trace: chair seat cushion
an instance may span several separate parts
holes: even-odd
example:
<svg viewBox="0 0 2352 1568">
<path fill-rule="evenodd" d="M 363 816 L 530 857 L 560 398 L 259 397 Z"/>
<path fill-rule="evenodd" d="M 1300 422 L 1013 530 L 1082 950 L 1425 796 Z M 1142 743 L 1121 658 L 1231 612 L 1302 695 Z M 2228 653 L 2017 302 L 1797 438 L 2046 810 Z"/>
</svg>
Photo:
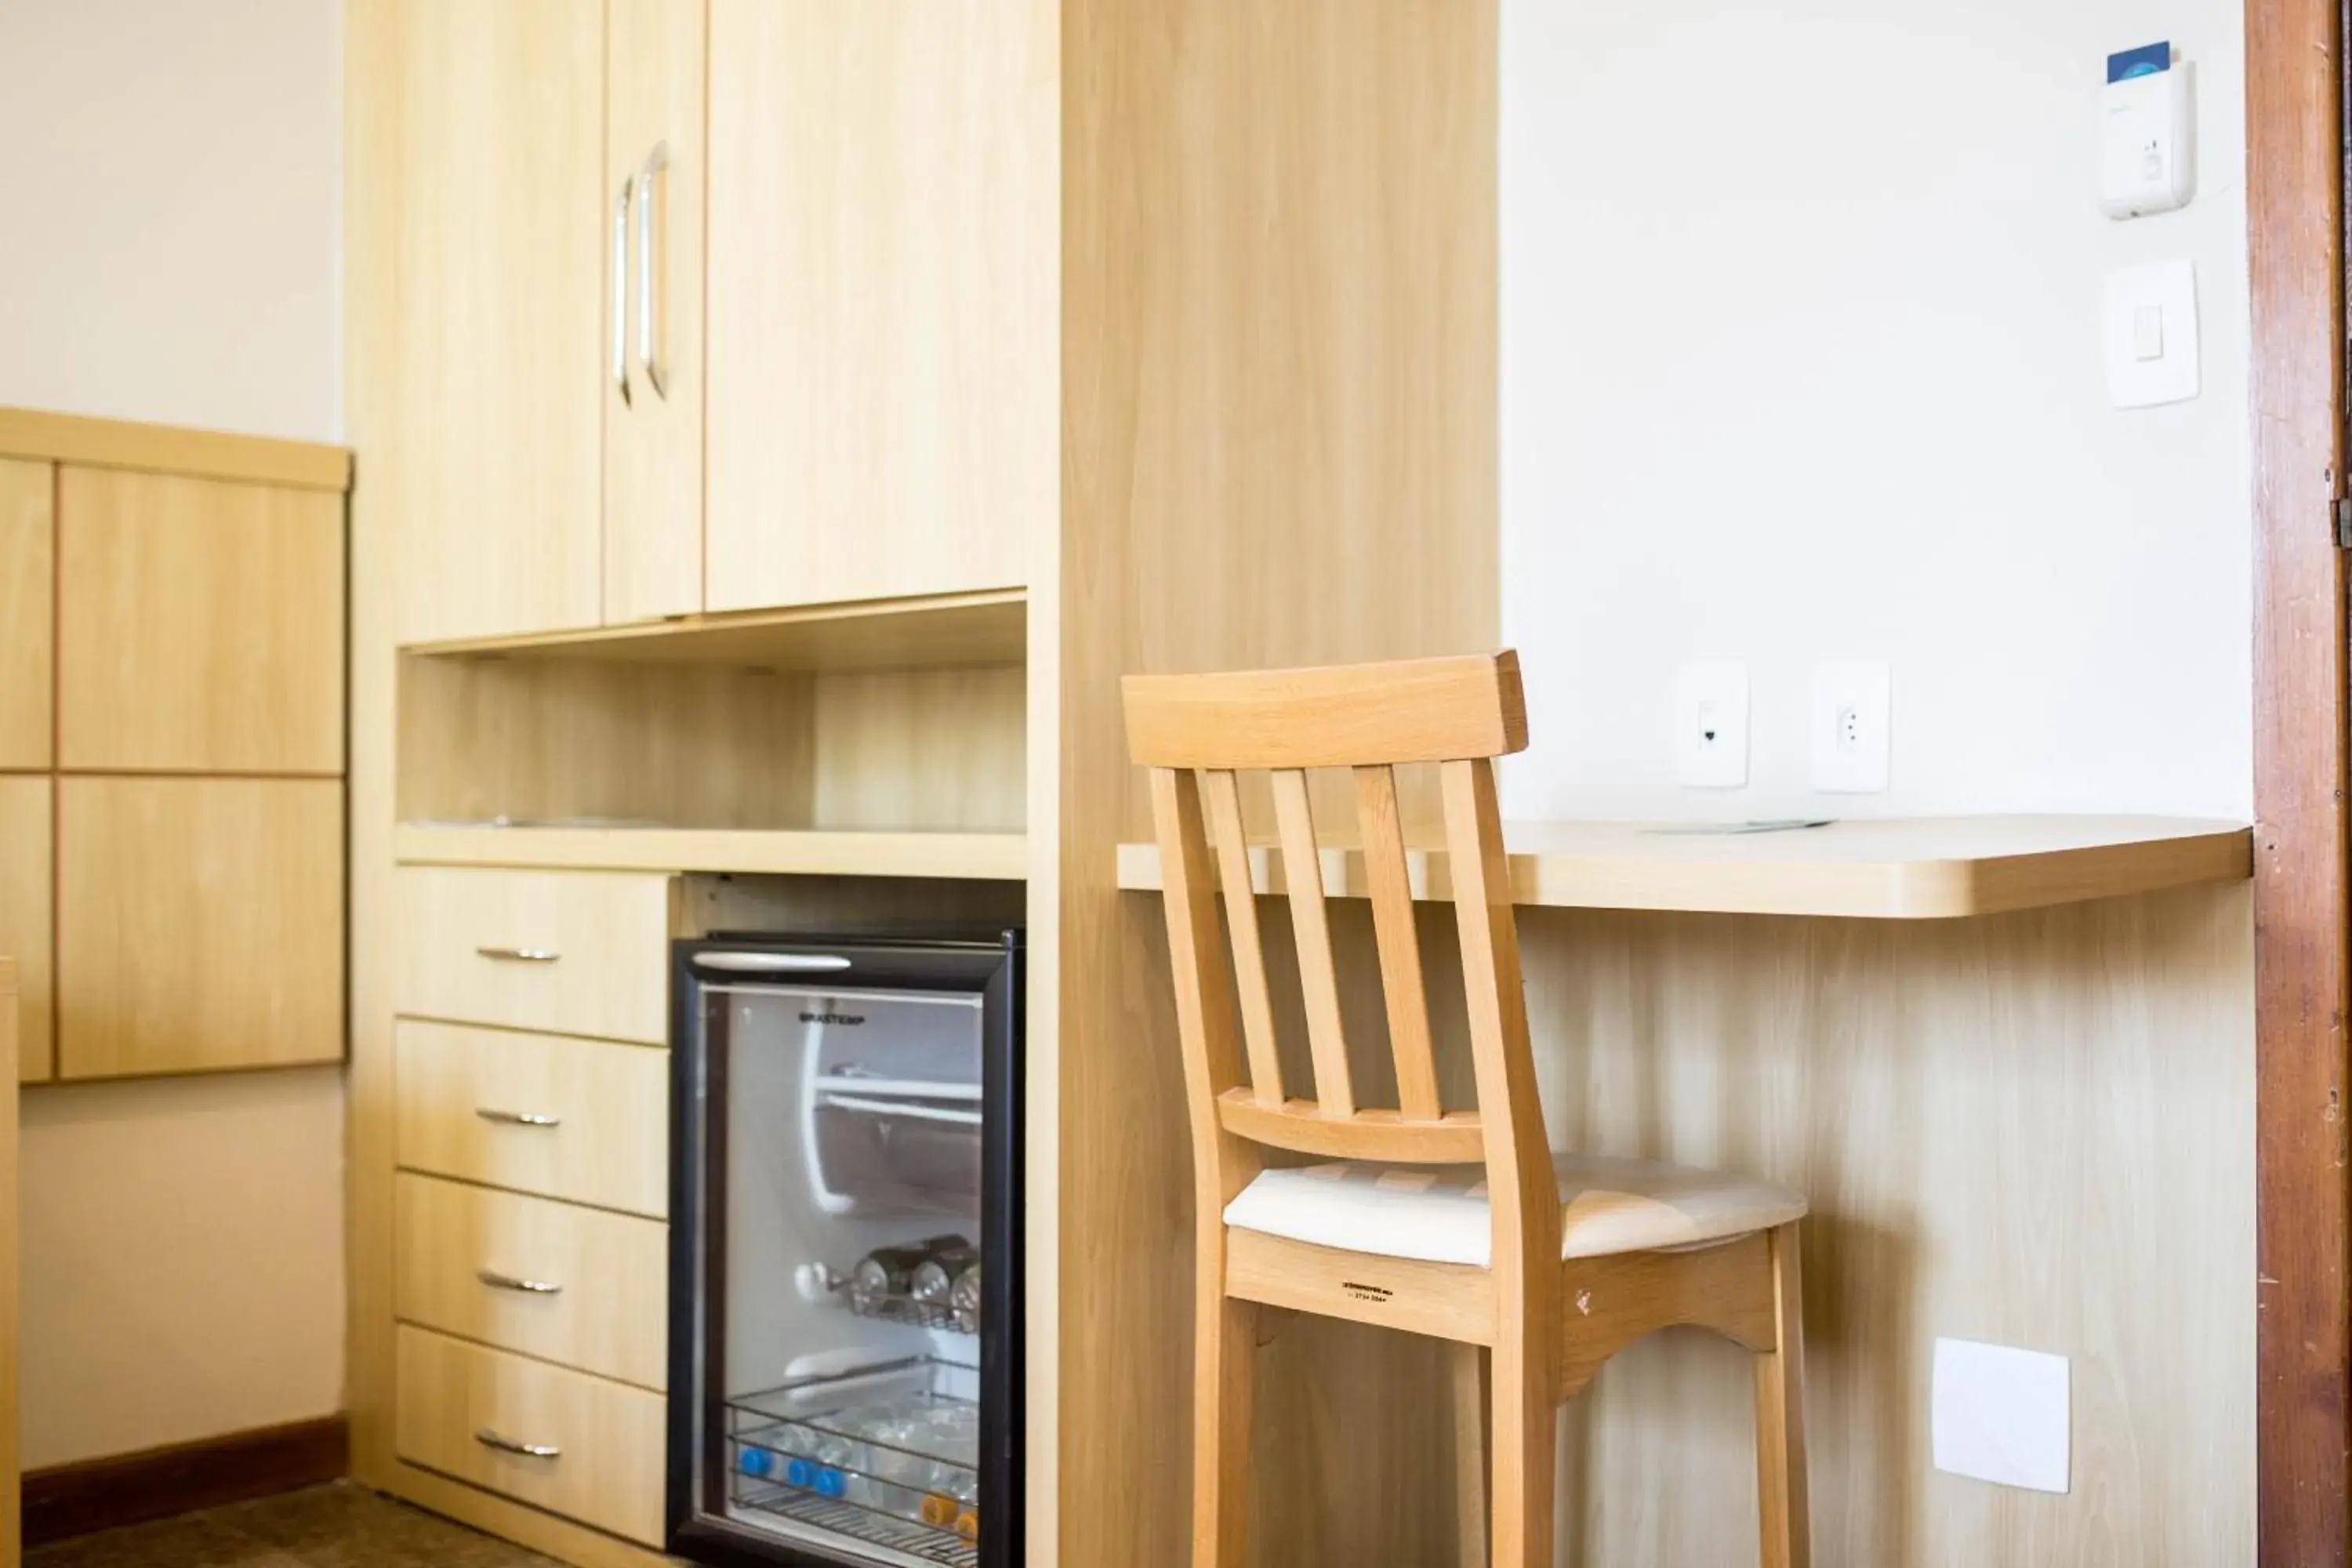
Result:
<svg viewBox="0 0 2352 1568">
<path fill-rule="evenodd" d="M 1223 1217 L 1231 1226 L 1326 1247 L 1394 1258 L 1486 1267 L 1491 1263 L 1492 1235 L 1483 1166 L 1392 1166 L 1361 1163 L 1329 1163 L 1265 1171 L 1228 1204 Z M 1800 1218 L 1808 1206 L 1801 1194 L 1767 1183 L 1693 1168 L 1628 1158 L 1556 1152 L 1554 1160 L 1563 1213 L 1560 1256 L 1565 1258 L 1680 1247 L 1725 1240 Z"/>
</svg>

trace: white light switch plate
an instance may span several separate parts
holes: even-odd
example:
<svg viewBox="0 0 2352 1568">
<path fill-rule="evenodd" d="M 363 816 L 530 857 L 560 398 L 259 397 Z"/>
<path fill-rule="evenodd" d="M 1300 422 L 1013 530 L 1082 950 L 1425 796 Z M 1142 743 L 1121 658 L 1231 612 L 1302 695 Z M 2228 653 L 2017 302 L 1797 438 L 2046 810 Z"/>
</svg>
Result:
<svg viewBox="0 0 2352 1568">
<path fill-rule="evenodd" d="M 1822 792 L 1876 793 L 1889 788 L 1891 740 L 1891 671 L 1885 662 L 1853 661 L 1824 663 L 1814 669 L 1810 729 L 1810 746 L 1813 787 Z"/>
<path fill-rule="evenodd" d="M 2069 1362 L 2063 1356 L 1981 1342 L 1938 1337 L 1934 1347 L 1932 1409 L 1933 1461 L 1937 1470 L 2002 1485 L 2060 1494 L 2070 1490 L 2071 1399 Z"/>
<path fill-rule="evenodd" d="M 1745 785 L 1748 777 L 1749 685 L 1747 666 L 1739 661 L 1714 660 L 1687 662 L 1677 669 L 1674 707 L 1675 773 L 1678 783 L 1689 787 L 1734 788 Z"/>
<path fill-rule="evenodd" d="M 2144 407 L 2189 399 L 2199 395 L 2200 381 L 2194 264 L 2185 259 L 2147 264 L 2118 270 L 2106 279 L 2104 310 L 2106 376 L 2112 404 L 2118 408 Z"/>
</svg>

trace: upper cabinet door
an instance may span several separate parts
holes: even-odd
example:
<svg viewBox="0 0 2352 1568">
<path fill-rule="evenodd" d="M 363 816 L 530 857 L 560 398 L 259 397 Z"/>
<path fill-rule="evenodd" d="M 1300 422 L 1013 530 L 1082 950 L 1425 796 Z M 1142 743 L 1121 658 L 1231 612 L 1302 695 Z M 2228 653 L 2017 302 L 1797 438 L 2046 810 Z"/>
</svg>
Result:
<svg viewBox="0 0 2352 1568">
<path fill-rule="evenodd" d="M 349 82 L 351 300 L 347 306 L 353 359 L 370 370 L 349 389 L 364 506 L 396 538 L 396 635 L 403 643 L 591 626 L 600 621 L 601 444 L 614 233 L 605 163 L 604 5 L 573 0 L 353 0 L 345 12 L 354 57 L 373 62 Z"/>
<path fill-rule="evenodd" d="M 702 608 L 703 338 L 705 164 L 705 0 L 609 0 L 606 191 L 621 220 L 620 355 L 605 384 L 604 620 L 615 624 L 693 613 Z"/>
<path fill-rule="evenodd" d="M 1031 534 L 1052 521 L 1056 495 L 1058 81 L 1053 8 L 1032 0 L 710 0 L 707 607 L 716 611 L 1023 584 Z"/>
</svg>

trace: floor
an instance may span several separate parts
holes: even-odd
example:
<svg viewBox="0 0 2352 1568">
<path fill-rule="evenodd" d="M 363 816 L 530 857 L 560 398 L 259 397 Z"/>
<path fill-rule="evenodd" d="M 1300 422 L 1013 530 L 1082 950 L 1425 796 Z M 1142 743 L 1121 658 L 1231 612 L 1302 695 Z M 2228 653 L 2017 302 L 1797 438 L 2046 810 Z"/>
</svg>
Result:
<svg viewBox="0 0 2352 1568">
<path fill-rule="evenodd" d="M 26 1553 L 26 1568 L 556 1568 L 550 1560 L 343 1482 L 59 1542 Z"/>
</svg>

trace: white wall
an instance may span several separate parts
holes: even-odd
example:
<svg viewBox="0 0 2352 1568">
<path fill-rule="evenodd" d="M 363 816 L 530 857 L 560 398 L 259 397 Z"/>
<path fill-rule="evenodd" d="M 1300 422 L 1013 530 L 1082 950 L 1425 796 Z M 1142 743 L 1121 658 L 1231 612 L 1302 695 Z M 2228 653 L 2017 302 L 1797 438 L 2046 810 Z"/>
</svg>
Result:
<svg viewBox="0 0 2352 1568">
<path fill-rule="evenodd" d="M 1504 634 L 1525 656 L 1536 752 L 1507 774 L 1514 816 L 1722 816 L 2032 809 L 2139 810 L 2250 817 L 2250 534 L 2241 8 L 2236 0 L 1998 0 L 1892 5 L 1884 0 L 1503 1 L 1502 142 Z M 2107 52 L 2168 37 L 2198 68 L 2200 188 L 2187 211 L 2117 225 L 2095 207 L 2096 92 Z M 2181 255 L 2198 263 L 2206 390 L 2196 402 L 2127 414 L 2107 407 L 2100 357 L 2099 289 L 2111 268 Z M 1845 658 L 1885 659 L 1894 668 L 1893 788 L 1883 795 L 1814 797 L 1805 739 L 1811 666 Z M 1748 659 L 1754 689 L 1750 787 L 1738 793 L 1680 790 L 1672 778 L 1668 713 L 1675 666 L 1691 657 Z"/>
<path fill-rule="evenodd" d="M 10 85 L 0 96 L 0 403 L 323 440 L 340 435 L 341 5 L 327 0 L 0 0 L 0 54 Z M 22 1119 L 23 1457 L 36 1468 L 335 1412 L 343 1402 L 343 1087 L 339 1068 L 26 1091 Z"/>
<path fill-rule="evenodd" d="M 341 4 L 323 0 L 0 0 L 0 54 L 9 82 L 0 98 L 0 404 L 323 440 L 340 437 Z"/>
</svg>

